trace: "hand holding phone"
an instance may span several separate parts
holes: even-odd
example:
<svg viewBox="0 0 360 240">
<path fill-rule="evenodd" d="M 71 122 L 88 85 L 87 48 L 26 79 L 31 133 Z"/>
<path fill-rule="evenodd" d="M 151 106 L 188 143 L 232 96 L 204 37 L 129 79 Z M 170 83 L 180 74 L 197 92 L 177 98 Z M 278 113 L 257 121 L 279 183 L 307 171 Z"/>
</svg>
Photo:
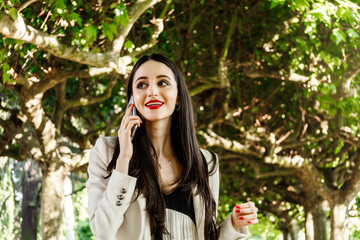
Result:
<svg viewBox="0 0 360 240">
<path fill-rule="evenodd" d="M 140 127 L 141 121 L 140 117 L 136 114 L 136 110 L 133 97 L 131 96 L 125 113 L 122 119 L 120 127 L 118 131 L 118 137 L 120 145 L 120 153 L 116 165 L 116 170 L 124 174 L 128 174 L 128 169 L 130 160 L 133 154 L 133 147 L 132 140 L 135 134 L 137 127 Z"/>
</svg>

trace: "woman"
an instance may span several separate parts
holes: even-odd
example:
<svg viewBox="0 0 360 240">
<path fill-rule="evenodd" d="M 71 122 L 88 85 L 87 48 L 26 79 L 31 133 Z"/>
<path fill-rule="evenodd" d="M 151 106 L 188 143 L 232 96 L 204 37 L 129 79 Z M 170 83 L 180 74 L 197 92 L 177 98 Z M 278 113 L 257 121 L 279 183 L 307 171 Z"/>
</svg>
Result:
<svg viewBox="0 0 360 240">
<path fill-rule="evenodd" d="M 247 226 L 258 222 L 255 205 L 251 202 L 236 205 L 227 219 L 217 229 L 215 225 L 219 187 L 218 156 L 198 147 L 195 134 L 193 111 L 189 94 L 181 73 L 169 59 L 159 54 L 153 54 L 139 59 L 132 70 L 129 79 L 127 90 L 128 102 L 132 95 L 139 115 L 129 115 L 135 105 L 130 105 L 123 118 L 118 133 L 118 137 L 111 137 L 99 138 L 90 153 L 87 187 L 89 200 L 88 209 L 91 230 L 97 239 L 124 239 L 128 240 L 167 239 L 195 239 L 204 240 L 223 239 L 246 239 L 248 232 Z M 132 139 L 133 129 L 136 124 L 137 129 Z"/>
</svg>

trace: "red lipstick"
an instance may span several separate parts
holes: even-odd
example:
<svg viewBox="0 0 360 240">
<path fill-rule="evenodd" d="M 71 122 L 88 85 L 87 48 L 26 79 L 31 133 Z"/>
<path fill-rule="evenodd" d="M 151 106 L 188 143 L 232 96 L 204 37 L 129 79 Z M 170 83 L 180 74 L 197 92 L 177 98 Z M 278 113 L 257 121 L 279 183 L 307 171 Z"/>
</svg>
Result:
<svg viewBox="0 0 360 240">
<path fill-rule="evenodd" d="M 159 100 L 151 100 L 149 101 L 144 105 L 151 110 L 153 110 L 161 108 L 163 105 L 165 103 Z"/>
</svg>

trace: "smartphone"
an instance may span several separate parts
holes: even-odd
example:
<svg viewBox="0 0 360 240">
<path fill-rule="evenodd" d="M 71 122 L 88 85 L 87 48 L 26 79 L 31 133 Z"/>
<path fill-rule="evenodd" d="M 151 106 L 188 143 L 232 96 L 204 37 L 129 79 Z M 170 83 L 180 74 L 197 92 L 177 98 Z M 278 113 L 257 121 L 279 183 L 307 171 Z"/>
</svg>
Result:
<svg viewBox="0 0 360 240">
<path fill-rule="evenodd" d="M 136 109 L 133 96 L 131 96 L 129 101 L 125 112 L 127 112 L 129 107 L 130 107 L 130 104 L 133 104 L 133 106 L 132 110 L 130 114 L 130 116 L 135 116 L 137 115 L 136 110 Z M 134 125 L 131 130 L 131 138 L 132 140 L 134 136 L 138 126 L 136 125 Z"/>
</svg>

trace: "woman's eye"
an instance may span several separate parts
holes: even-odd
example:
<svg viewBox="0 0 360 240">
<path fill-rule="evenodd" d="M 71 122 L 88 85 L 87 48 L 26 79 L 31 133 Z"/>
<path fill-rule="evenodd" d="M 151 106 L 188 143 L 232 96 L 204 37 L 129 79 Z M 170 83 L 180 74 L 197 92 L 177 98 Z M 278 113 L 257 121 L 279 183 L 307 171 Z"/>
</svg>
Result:
<svg viewBox="0 0 360 240">
<path fill-rule="evenodd" d="M 162 80 L 160 81 L 159 81 L 158 85 L 161 86 L 167 86 L 171 84 L 166 80 Z"/>
<path fill-rule="evenodd" d="M 146 85 L 146 83 L 142 82 L 139 83 L 135 86 L 139 89 L 141 89 L 145 87 Z"/>
</svg>

